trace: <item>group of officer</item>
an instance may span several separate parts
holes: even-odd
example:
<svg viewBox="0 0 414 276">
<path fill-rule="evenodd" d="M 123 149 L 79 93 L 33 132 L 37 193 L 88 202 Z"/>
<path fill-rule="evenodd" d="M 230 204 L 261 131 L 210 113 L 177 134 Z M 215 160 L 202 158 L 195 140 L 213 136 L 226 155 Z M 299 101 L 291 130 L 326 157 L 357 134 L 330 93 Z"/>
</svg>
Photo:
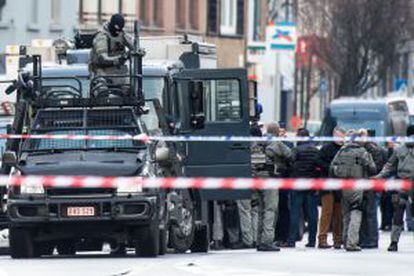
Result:
<svg viewBox="0 0 414 276">
<path fill-rule="evenodd" d="M 308 217 L 309 240 L 306 246 L 315 247 L 318 224 L 318 203 L 320 199 L 322 209 L 319 223 L 318 248 L 331 248 L 327 241 L 327 234 L 332 226 L 334 248 L 340 249 L 343 244 L 347 251 L 358 251 L 362 248 L 378 248 L 378 228 L 376 200 L 375 192 L 371 191 L 363 192 L 358 190 L 337 192 L 326 191 L 318 195 L 312 191 L 292 191 L 289 200 L 289 222 L 285 223 L 289 230 L 285 242 L 275 244 L 275 222 L 284 214 L 279 214 L 279 192 L 275 190 L 262 190 L 253 195 L 258 203 L 257 222 L 253 217 L 251 200 L 237 201 L 242 239 L 247 248 L 256 245 L 258 251 L 279 251 L 281 246 L 294 247 L 299 231 L 301 206 L 305 205 Z M 311 142 L 298 143 L 296 147 L 289 143 L 278 142 L 262 143 L 253 143 L 251 148 L 252 156 L 252 172 L 254 177 L 280 177 L 308 178 L 327 177 L 360 179 L 367 178 L 383 178 L 394 177 L 402 179 L 414 179 L 414 143 L 406 143 L 397 148 L 387 162 L 381 153 L 380 146 L 374 143 L 364 143 L 335 141 L 324 145 L 320 150 Z M 123 31 L 125 21 L 122 15 L 115 13 L 94 38 L 89 69 L 93 77 L 113 75 L 124 75 L 128 70 L 125 64 L 129 58 L 128 52 L 133 50 L 133 40 Z M 403 217 L 406 204 L 409 199 L 409 193 L 397 192 L 392 195 L 394 213 L 391 240 L 389 251 L 397 251 L 399 238 L 403 229 Z M 333 133 L 336 137 L 368 135 L 367 131 L 346 131 L 337 126 Z M 277 123 L 272 123 L 267 126 L 266 135 L 275 136 L 284 135 L 283 131 Z M 256 124 L 252 129 L 252 136 L 262 136 L 261 131 Z M 297 135 L 304 137 L 309 136 L 309 132 L 303 128 L 298 130 Z M 414 137 L 414 126 L 410 126 L 407 131 L 408 136 Z M 138 54 L 145 55 L 144 51 L 138 49 Z M 112 79 L 117 82 L 122 80 Z"/>
<path fill-rule="evenodd" d="M 335 249 L 343 248 L 349 251 L 359 251 L 363 248 L 378 248 L 377 196 L 375 191 L 348 190 L 344 191 L 325 191 L 318 193 L 314 191 L 290 191 L 289 206 L 289 221 L 280 227 L 288 227 L 288 235 L 284 241 L 275 242 L 275 229 L 278 218 L 282 216 L 279 206 L 279 192 L 274 190 L 263 190 L 254 194 L 254 200 L 259 202 L 257 211 L 258 217 L 256 222 L 251 200 L 243 200 L 238 203 L 243 244 L 249 247 L 254 243 L 259 251 L 280 251 L 280 247 L 294 247 L 300 231 L 301 212 L 304 208 L 307 217 L 309 233 L 307 247 L 315 247 L 319 220 L 318 248 L 324 249 L 333 247 L 327 243 L 327 234 L 332 228 Z M 321 177 L 353 179 L 384 178 L 394 177 L 400 179 L 414 179 L 414 143 L 406 143 L 396 148 L 389 159 L 383 155 L 384 149 L 378 144 L 371 142 L 356 142 L 352 139 L 345 143 L 340 139 L 334 142 L 327 143 L 320 148 L 312 142 L 299 142 L 295 147 L 291 143 L 281 142 L 253 142 L 251 147 L 252 157 L 252 172 L 255 177 L 294 178 L 317 178 Z M 403 230 L 403 218 L 409 194 L 401 191 L 392 194 L 394 208 L 393 223 L 389 251 L 398 251 L 398 241 Z M 333 132 L 333 136 L 340 138 L 367 136 L 369 131 L 363 129 L 346 131 L 338 126 Z M 275 136 L 280 136 L 282 132 L 277 123 L 267 125 L 266 135 Z M 305 137 L 309 136 L 309 132 L 302 128 L 297 131 L 297 136 Z M 407 136 L 414 138 L 414 125 L 407 128 Z M 260 136 L 260 131 L 257 126 L 253 126 L 251 135 Z M 322 205 L 320 220 L 318 214 L 318 202 Z"/>
</svg>

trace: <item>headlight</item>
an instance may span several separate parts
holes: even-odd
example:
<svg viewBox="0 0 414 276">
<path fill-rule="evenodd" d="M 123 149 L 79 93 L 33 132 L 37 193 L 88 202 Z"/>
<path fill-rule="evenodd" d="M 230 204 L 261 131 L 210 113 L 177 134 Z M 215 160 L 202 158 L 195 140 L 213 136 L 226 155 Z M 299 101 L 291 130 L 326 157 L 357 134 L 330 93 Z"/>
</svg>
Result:
<svg viewBox="0 0 414 276">
<path fill-rule="evenodd" d="M 20 188 L 20 193 L 23 194 L 44 194 L 45 191 L 44 188 L 42 179 L 37 177 L 28 177 L 21 183 Z"/>
</svg>

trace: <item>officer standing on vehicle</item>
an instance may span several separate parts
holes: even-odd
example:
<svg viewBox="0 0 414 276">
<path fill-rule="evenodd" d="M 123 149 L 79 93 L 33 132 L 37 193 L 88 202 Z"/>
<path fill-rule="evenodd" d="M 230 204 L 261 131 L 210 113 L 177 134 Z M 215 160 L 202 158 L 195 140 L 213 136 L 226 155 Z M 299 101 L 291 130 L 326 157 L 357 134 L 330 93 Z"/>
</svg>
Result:
<svg viewBox="0 0 414 276">
<path fill-rule="evenodd" d="M 387 178 L 396 174 L 397 178 L 414 180 L 414 142 L 409 142 L 395 149 L 392 155 L 380 173 L 374 178 Z M 392 224 L 391 243 L 387 251 L 398 251 L 398 244 L 401 233 L 403 229 L 403 223 L 404 211 L 409 198 L 409 194 L 403 191 L 392 194 L 392 201 L 394 209 L 393 219 Z M 410 125 L 407 130 L 407 136 L 414 139 L 414 125 Z"/>
<path fill-rule="evenodd" d="M 352 179 L 360 179 L 367 178 L 375 173 L 377 169 L 372 157 L 363 146 L 356 142 L 350 141 L 343 146 L 338 152 L 331 164 L 330 169 L 330 175 L 337 178 Z M 359 251 L 362 249 L 358 246 L 359 240 L 359 235 L 362 219 L 363 195 L 363 190 L 344 190 L 342 193 L 343 222 L 344 227 L 343 232 L 343 239 L 346 251 Z M 357 137 L 356 131 L 348 131 L 347 136 L 351 138 Z"/>
<path fill-rule="evenodd" d="M 130 51 L 134 51 L 133 39 L 124 32 L 125 22 L 123 15 L 119 14 L 114 14 L 111 18 L 109 22 L 105 23 L 95 36 L 92 49 L 89 67 L 90 73 L 92 78 L 103 77 L 110 75 L 128 75 L 128 68 L 126 64 L 130 57 Z M 125 84 L 126 80 L 123 78 L 114 78 L 111 80 L 113 84 Z M 144 55 L 144 51 L 140 50 L 140 54 Z"/>
</svg>

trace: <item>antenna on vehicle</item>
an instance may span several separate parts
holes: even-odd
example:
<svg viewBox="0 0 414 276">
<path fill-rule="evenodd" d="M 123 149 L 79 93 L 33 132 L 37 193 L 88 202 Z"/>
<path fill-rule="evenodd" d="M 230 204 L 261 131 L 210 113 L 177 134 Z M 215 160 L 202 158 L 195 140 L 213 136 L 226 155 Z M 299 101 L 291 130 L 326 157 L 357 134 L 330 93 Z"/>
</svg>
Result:
<svg viewBox="0 0 414 276">
<path fill-rule="evenodd" d="M 140 105 L 144 105 L 144 98 L 142 88 L 142 67 L 143 61 L 142 63 L 143 56 L 140 52 L 140 38 L 139 34 L 140 30 L 140 25 L 138 20 L 134 20 L 134 42 L 133 65 L 133 90 L 135 95 L 138 99 Z"/>
</svg>

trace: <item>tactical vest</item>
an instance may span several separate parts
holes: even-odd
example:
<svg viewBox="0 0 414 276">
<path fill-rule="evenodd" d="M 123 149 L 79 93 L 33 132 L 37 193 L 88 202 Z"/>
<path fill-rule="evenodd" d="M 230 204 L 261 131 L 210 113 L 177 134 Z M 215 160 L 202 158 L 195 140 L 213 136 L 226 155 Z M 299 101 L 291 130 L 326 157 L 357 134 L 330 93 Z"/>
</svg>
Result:
<svg viewBox="0 0 414 276">
<path fill-rule="evenodd" d="M 366 176 L 364 172 L 365 170 L 363 162 L 361 158 L 361 148 L 355 147 L 343 147 L 337 154 L 335 158 L 335 165 L 336 165 L 334 173 L 336 177 L 341 178 L 354 178 L 356 179 L 363 178 Z"/>
<path fill-rule="evenodd" d="M 271 160 L 266 156 L 265 151 L 265 145 L 263 144 L 257 143 L 253 143 L 251 147 L 251 155 L 252 175 L 255 177 L 269 177 L 271 173 L 272 171 L 273 173 L 273 164 Z"/>
</svg>

